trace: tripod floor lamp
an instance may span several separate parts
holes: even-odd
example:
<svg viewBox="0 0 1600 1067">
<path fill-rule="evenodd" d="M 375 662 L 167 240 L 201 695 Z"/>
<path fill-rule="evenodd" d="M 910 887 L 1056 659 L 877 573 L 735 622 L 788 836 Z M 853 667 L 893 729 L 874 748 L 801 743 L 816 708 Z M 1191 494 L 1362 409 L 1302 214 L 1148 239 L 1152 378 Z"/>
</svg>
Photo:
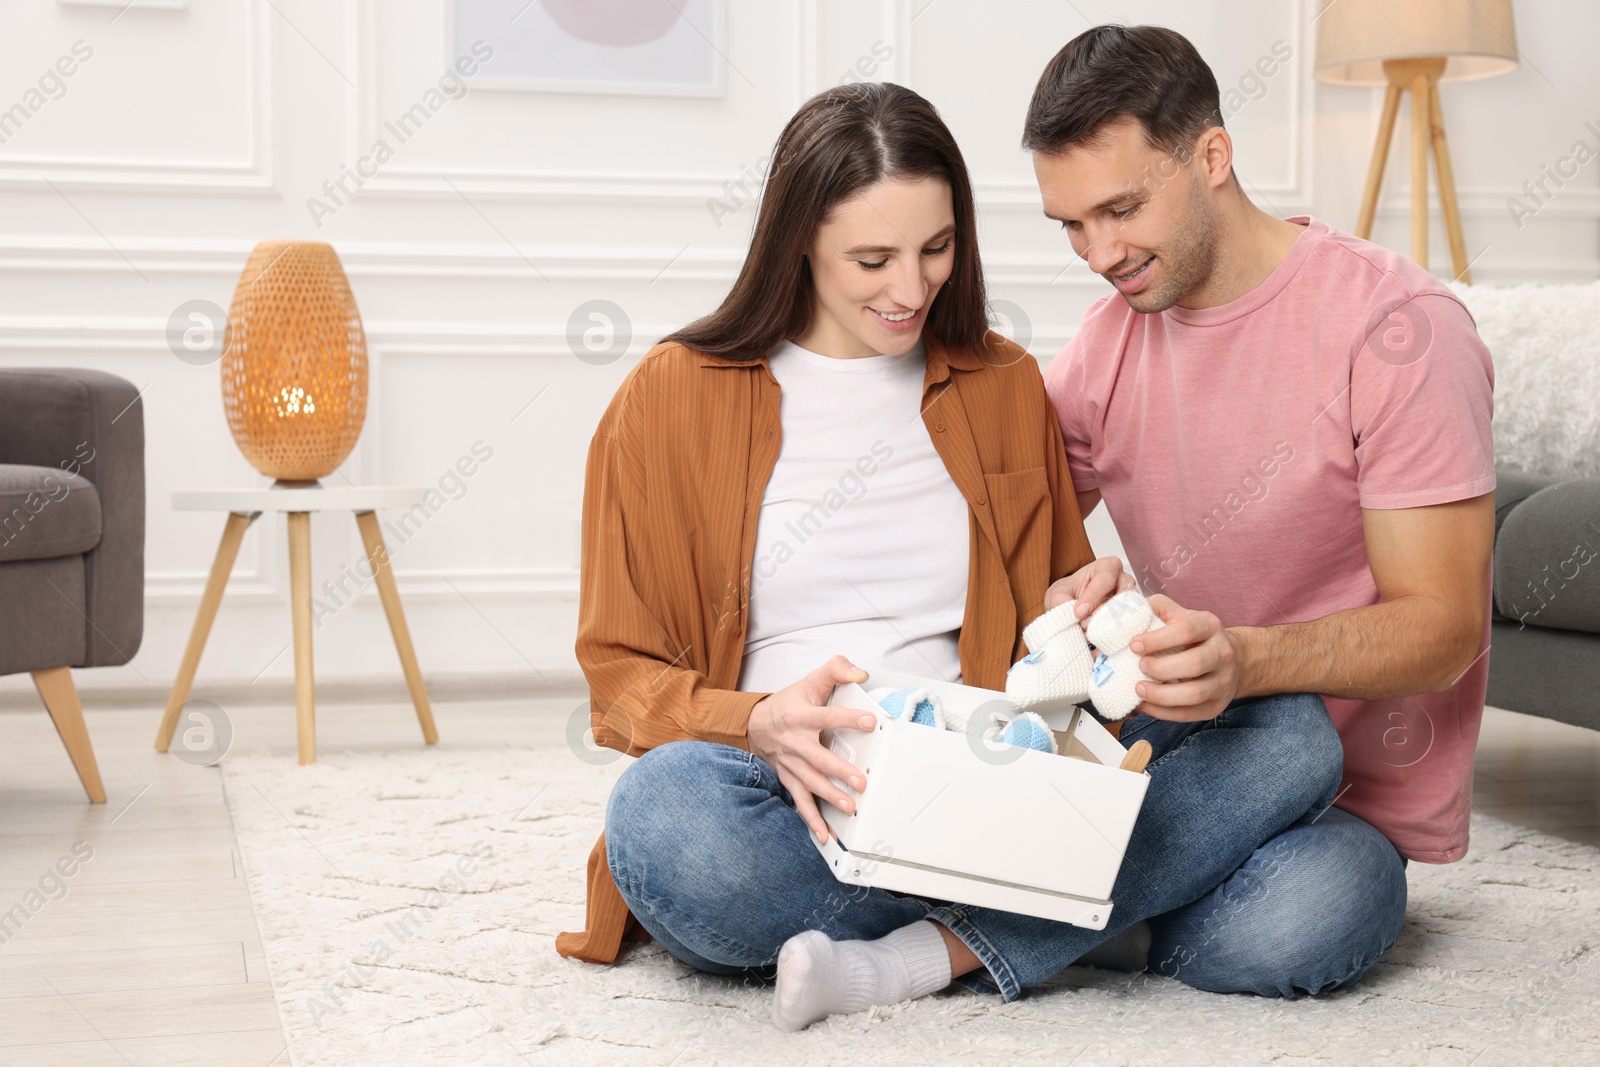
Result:
<svg viewBox="0 0 1600 1067">
<path fill-rule="evenodd" d="M 1433 155 L 1455 278 L 1470 283 L 1468 259 L 1437 84 L 1442 81 L 1482 79 L 1506 73 L 1518 66 L 1511 0 L 1329 0 L 1317 20 L 1316 69 L 1319 82 L 1388 86 L 1355 234 L 1370 239 L 1379 193 L 1403 92 L 1411 92 L 1411 190 L 1412 258 L 1421 265 L 1428 266 L 1428 156 Z"/>
</svg>

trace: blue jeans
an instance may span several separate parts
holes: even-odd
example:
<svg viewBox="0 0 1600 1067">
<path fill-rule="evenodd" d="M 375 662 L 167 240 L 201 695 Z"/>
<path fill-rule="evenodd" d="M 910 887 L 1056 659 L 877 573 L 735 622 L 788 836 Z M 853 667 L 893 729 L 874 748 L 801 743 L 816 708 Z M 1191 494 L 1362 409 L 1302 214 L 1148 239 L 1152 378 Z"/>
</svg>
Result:
<svg viewBox="0 0 1600 1067">
<path fill-rule="evenodd" d="M 1329 810 L 1343 769 L 1341 744 L 1319 697 L 1297 694 L 1236 701 L 1211 721 L 1178 725 L 1135 715 L 1124 728 L 1125 742 L 1145 736 L 1155 749 L 1149 788 L 1114 888 L 1112 918 L 1103 932 L 988 908 L 839 883 L 830 873 L 774 769 L 748 751 L 709 742 L 679 741 L 652 749 L 626 770 L 613 789 L 606 815 L 607 859 L 617 886 L 637 920 L 678 960 L 709 973 L 771 977 L 781 945 L 800 930 L 819 929 L 833 939 L 875 939 L 925 917 L 950 928 L 984 965 L 955 980 L 974 991 L 999 993 L 1007 1002 L 1059 972 L 1102 941 L 1142 919 L 1160 917 L 1152 963 L 1160 970 L 1199 987 L 1287 994 L 1322 991 L 1355 979 L 1390 947 L 1398 930 L 1372 930 L 1380 897 L 1393 909 L 1394 884 L 1371 876 L 1383 864 L 1374 859 L 1335 879 L 1350 857 L 1331 854 L 1328 846 L 1350 845 L 1364 852 L 1385 848 L 1396 872 L 1401 864 L 1391 845 L 1360 821 Z M 1323 919 L 1345 923 L 1329 938 Z M 1351 896 L 1330 905 L 1329 892 Z"/>
<path fill-rule="evenodd" d="M 1153 937 L 1149 969 L 1203 990 L 1290 997 L 1326 992 L 1355 982 L 1390 951 L 1400 932 L 1407 900 L 1406 861 L 1382 833 L 1355 815 L 1332 807 L 1313 810 L 1261 846 L 1222 883 L 1187 906 L 1151 918 Z M 1172 723 L 1137 714 L 1119 734 L 1124 744 L 1147 739 L 1158 754 L 1184 742 L 1196 724 Z"/>
</svg>

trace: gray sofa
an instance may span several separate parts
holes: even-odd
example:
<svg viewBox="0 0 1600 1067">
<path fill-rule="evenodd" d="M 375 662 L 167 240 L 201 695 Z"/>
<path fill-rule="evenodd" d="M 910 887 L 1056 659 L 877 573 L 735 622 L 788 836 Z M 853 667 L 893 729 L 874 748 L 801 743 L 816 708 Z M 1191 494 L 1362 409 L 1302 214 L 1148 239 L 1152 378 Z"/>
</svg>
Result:
<svg viewBox="0 0 1600 1067">
<path fill-rule="evenodd" d="M 1497 470 L 1493 614 L 1487 700 L 1490 705 L 1600 730 L 1600 477 L 1556 481 L 1503 467 Z"/>
<path fill-rule="evenodd" d="M 104 372 L 71 369 L 0 369 L 0 675 L 30 672 L 92 802 L 104 802 L 104 792 L 70 672 L 71 668 L 124 664 L 136 653 L 142 639 L 144 570 L 144 432 L 142 404 L 134 384 Z"/>
</svg>

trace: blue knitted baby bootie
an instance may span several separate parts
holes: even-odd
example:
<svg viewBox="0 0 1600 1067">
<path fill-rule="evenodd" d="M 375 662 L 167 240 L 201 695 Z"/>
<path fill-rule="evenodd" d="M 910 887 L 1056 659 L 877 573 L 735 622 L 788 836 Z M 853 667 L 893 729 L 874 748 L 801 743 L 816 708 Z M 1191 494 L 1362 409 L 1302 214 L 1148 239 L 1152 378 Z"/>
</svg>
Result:
<svg viewBox="0 0 1600 1067">
<path fill-rule="evenodd" d="M 876 702 L 890 718 L 898 720 L 904 716 L 908 703 L 911 708 L 910 722 L 939 728 L 943 727 L 942 707 L 937 696 L 926 689 L 895 690 L 885 687 L 869 692 L 868 696 Z"/>
<path fill-rule="evenodd" d="M 1007 724 L 1001 734 L 999 740 L 1004 743 L 1054 754 L 1058 752 L 1057 742 L 1052 731 L 1040 716 L 1032 712 L 1025 712 Z"/>
</svg>

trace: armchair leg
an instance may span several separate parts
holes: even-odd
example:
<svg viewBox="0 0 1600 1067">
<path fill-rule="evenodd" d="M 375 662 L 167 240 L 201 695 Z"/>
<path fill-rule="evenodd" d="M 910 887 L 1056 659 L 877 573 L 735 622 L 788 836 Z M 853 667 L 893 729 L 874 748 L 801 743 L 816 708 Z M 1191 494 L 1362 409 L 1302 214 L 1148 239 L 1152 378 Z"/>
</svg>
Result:
<svg viewBox="0 0 1600 1067">
<path fill-rule="evenodd" d="M 77 693 L 69 669 L 64 667 L 31 672 L 32 678 L 92 803 L 105 803 L 106 797 Z"/>
</svg>

